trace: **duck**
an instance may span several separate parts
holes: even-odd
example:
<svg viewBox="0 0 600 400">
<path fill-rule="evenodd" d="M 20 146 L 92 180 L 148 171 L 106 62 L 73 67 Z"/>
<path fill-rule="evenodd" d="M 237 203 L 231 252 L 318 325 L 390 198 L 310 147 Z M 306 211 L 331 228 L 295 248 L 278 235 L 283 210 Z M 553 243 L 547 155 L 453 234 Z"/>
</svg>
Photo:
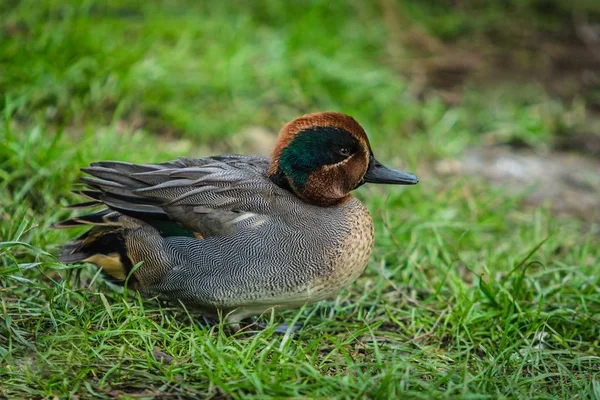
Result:
<svg viewBox="0 0 600 400">
<path fill-rule="evenodd" d="M 63 247 L 58 259 L 65 264 L 88 263 L 95 264 L 109 281 L 139 291 L 142 295 L 177 302 L 198 311 L 203 316 L 222 318 L 233 327 L 248 318 L 270 310 L 292 309 L 333 297 L 359 277 L 367 266 L 374 244 L 374 225 L 368 210 L 351 192 L 366 183 L 400 185 L 415 185 L 419 179 L 413 174 L 386 167 L 374 157 L 366 132 L 353 117 L 339 112 L 316 112 L 296 118 L 282 127 L 270 158 L 252 155 L 222 155 L 195 159 L 185 158 L 154 164 L 136 164 L 119 161 L 99 161 L 81 170 L 87 175 L 81 179 L 83 187 L 75 191 L 87 201 L 69 207 L 91 211 L 58 223 L 55 228 L 89 227 L 87 231 Z"/>
</svg>

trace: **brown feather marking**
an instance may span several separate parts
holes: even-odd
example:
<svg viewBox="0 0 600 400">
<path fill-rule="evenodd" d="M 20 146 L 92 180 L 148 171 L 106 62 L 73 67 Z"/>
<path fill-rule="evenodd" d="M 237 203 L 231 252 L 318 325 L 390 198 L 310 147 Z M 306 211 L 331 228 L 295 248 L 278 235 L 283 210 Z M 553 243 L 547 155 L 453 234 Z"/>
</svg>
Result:
<svg viewBox="0 0 600 400">
<path fill-rule="evenodd" d="M 323 206 L 327 206 L 341 203 L 350 200 L 349 193 L 358 186 L 367 171 L 368 165 L 360 151 L 343 162 L 332 165 L 326 165 L 321 167 L 309 175 L 304 189 L 300 194 L 315 203 Z"/>
</svg>

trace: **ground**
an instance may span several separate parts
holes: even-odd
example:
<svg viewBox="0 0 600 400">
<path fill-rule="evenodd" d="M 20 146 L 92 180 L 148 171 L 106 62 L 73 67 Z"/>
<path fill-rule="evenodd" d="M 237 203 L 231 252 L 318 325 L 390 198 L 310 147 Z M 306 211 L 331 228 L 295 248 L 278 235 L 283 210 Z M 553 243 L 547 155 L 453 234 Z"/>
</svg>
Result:
<svg viewBox="0 0 600 400">
<path fill-rule="evenodd" d="M 13 398 L 325 398 L 600 398 L 600 234 L 598 204 L 598 112 L 600 108 L 598 6 L 594 1 L 527 0 L 492 3 L 474 1 L 284 2 L 196 2 L 192 1 L 128 2 L 13 0 L 0 3 L 0 103 L 3 111 L 0 142 L 0 397 Z M 385 164 L 417 173 L 422 181 L 415 187 L 363 187 L 357 193 L 374 216 L 377 242 L 365 274 L 336 298 L 282 314 L 261 316 L 267 330 L 232 334 L 220 324 L 207 328 L 193 311 L 140 298 L 136 292 L 115 290 L 89 265 L 64 266 L 54 258 L 62 244 L 78 232 L 49 230 L 50 225 L 72 213 L 61 207 L 76 199 L 69 191 L 80 175 L 79 168 L 100 159 L 152 162 L 230 152 L 267 152 L 282 123 L 304 112 L 333 109 L 353 115 L 368 131 L 375 154 Z M 280 322 L 304 324 L 299 334 L 277 334 L 273 331 Z"/>
</svg>

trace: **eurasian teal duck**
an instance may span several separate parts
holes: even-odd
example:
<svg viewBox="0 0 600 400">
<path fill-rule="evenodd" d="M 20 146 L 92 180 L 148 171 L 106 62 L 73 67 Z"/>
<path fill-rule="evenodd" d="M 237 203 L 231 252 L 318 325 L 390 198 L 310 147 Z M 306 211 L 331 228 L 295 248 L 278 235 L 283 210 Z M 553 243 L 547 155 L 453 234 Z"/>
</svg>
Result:
<svg viewBox="0 0 600 400">
<path fill-rule="evenodd" d="M 286 124 L 281 130 L 270 160 L 260 156 L 228 155 L 196 159 L 184 158 L 160 164 L 136 164 L 108 161 L 94 163 L 83 171 L 90 175 L 81 179 L 87 187 L 79 193 L 90 200 L 74 207 L 103 207 L 98 211 L 56 224 L 59 229 L 88 224 L 92 228 L 64 248 L 59 260 L 65 263 L 89 262 L 98 266 L 109 279 L 140 291 L 146 295 L 180 301 L 209 315 L 225 314 L 229 322 L 234 323 L 272 308 L 293 308 L 334 296 L 343 288 L 358 278 L 365 268 L 373 246 L 373 223 L 366 207 L 349 193 L 364 183 L 415 184 L 419 181 L 415 175 L 385 167 L 374 158 L 366 133 L 352 117 L 336 112 L 306 114 Z"/>
</svg>

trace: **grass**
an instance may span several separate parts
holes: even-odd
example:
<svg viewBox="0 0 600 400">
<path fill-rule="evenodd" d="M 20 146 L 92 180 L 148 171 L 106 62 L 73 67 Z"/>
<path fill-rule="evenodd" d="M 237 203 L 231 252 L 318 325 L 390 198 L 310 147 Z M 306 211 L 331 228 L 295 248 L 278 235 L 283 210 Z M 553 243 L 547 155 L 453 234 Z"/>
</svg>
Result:
<svg viewBox="0 0 600 400">
<path fill-rule="evenodd" d="M 388 38 L 378 5 L 356 1 L 342 5 L 320 0 L 288 3 L 265 0 L 253 3 L 170 1 L 147 3 L 44 1 L 9 1 L 0 6 L 0 88 L 3 117 L 0 133 L 0 397 L 13 398 L 223 398 L 333 397 L 338 398 L 600 398 L 600 294 L 598 222 L 553 216 L 547 207 L 524 207 L 521 194 L 469 177 L 440 177 L 430 172 L 433 161 L 459 157 L 467 147 L 489 140 L 523 139 L 542 151 L 556 134 L 588 122 L 580 103 L 557 100 L 533 83 L 484 92 L 468 87 L 459 106 L 447 106 L 434 91 L 420 100 L 411 94 L 411 83 L 388 62 Z M 422 179 L 416 188 L 361 188 L 358 193 L 373 214 L 376 226 L 376 248 L 364 276 L 336 298 L 297 310 L 261 317 L 270 327 L 256 334 L 228 334 L 224 326 L 202 327 L 193 313 L 111 288 L 90 265 L 64 266 L 54 259 L 60 245 L 76 233 L 49 230 L 49 225 L 70 214 L 61 207 L 74 199 L 68 191 L 79 175 L 78 169 L 100 158 L 156 163 L 182 155 L 200 157 L 215 151 L 244 152 L 239 140 L 247 127 L 260 126 L 276 132 L 281 123 L 310 110 L 337 109 L 354 115 L 368 129 L 376 155 L 388 164 L 416 171 Z M 484 29 L 458 11 L 452 14 L 400 1 L 419 23 L 445 39 Z M 275 325 L 284 321 L 305 324 L 299 335 L 274 334 Z M 503 20 L 495 9 L 481 16 L 490 30 Z M 546 29 L 555 29 L 552 17 Z"/>
</svg>

